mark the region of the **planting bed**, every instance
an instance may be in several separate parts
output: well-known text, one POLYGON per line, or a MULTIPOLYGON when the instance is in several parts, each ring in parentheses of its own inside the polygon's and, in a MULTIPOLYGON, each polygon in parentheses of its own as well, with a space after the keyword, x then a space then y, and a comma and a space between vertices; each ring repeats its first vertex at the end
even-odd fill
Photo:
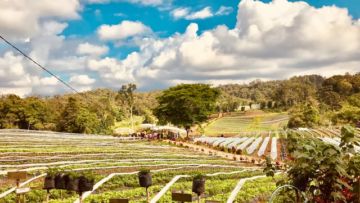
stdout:
MULTIPOLYGON (((153 186, 149 187, 150 199, 155 197, 173 178, 180 175, 190 177, 178 180, 174 185, 159 198, 158 202, 168 202, 172 190, 182 189, 186 191, 191 190, 190 183, 193 175, 200 173, 214 175, 207 177, 206 187, 206 193, 209 199, 217 199, 223 193, 221 200, 226 199, 226 195, 231 192, 241 178, 263 174, 261 168, 218 156, 211 155, 177 146, 166 142, 139 140, 128 140, 107 136, 82 135, 41 132, 9 131, 0 131, 0 203, 14 203, 16 196, 12 190, 16 182, 7 178, 7 172, 17 170, 27 171, 28 177, 24 181, 34 178, 21 186, 33 188, 26 194, 27 202, 32 203, 44 202, 47 193, 43 188, 45 174, 49 167, 78 172, 91 170, 94 174, 95 182, 94 191, 83 194, 83 202, 107 202, 112 198, 128 198, 133 202, 145 202, 146 198, 145 189, 140 187, 137 178, 137 172, 142 168, 150 168, 153 178, 153 186)), ((68 192, 64 190, 50 190, 50 202, 54 203, 67 202, 76 202, 80 196, 74 192, 68 192)))

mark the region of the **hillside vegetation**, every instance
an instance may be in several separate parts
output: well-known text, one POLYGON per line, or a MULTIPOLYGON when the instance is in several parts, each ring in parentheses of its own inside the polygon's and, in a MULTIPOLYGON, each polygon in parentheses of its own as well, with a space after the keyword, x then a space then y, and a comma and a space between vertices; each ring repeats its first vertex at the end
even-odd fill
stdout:
MULTIPOLYGON (((290 113, 289 127, 312 127, 320 125, 334 125, 348 123, 355 125, 360 119, 360 73, 353 75, 348 74, 335 76, 326 79, 318 75, 314 75, 294 77, 287 80, 280 80, 263 82, 258 80, 247 84, 230 84, 217 87, 221 94, 216 101, 213 113, 232 112, 238 109, 239 105, 245 105, 260 103, 264 110, 272 112, 286 112, 290 113)), ((99 89, 77 94, 69 94, 46 97, 33 96, 22 98, 15 95, 1 95, 0 100, 0 128, 14 128, 38 130, 48 130, 79 133, 90 133, 111 134, 116 127, 129 123, 130 115, 129 104, 119 97, 119 92, 108 89, 99 89)), ((158 121, 153 112, 158 106, 158 98, 164 91, 154 91, 152 92, 135 92, 132 113, 140 122, 149 123, 154 123, 158 121)), ((240 130, 250 130, 258 128, 251 127, 253 123, 262 118, 257 118, 250 121, 243 122, 244 126, 233 124, 228 117, 209 125, 206 131, 209 133, 218 132, 217 126, 224 128, 224 132, 234 133, 240 130), (227 129, 228 123, 232 129, 227 129)), ((264 126, 264 129, 272 129, 274 125, 264 126)), ((281 125, 275 127, 282 127, 281 125)))

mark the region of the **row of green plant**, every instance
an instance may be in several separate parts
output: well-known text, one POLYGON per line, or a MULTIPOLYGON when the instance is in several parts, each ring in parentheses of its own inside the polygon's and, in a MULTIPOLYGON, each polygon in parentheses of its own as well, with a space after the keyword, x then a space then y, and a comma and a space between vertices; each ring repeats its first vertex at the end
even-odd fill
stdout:
MULTIPOLYGON (((228 175, 210 176, 205 176, 205 183, 204 187, 203 196, 205 196, 202 201, 203 202, 206 200, 213 200, 222 202, 226 202, 232 191, 235 187, 238 181, 243 178, 264 174, 260 171, 246 171, 241 173, 228 175)), ((165 195, 161 198, 159 202, 171 202, 171 195, 172 191, 180 191, 186 193, 190 193, 194 192, 191 186, 192 184, 191 177, 189 178, 185 178, 181 179, 175 183, 165 195)), ((258 192, 255 196, 260 194, 258 192)))

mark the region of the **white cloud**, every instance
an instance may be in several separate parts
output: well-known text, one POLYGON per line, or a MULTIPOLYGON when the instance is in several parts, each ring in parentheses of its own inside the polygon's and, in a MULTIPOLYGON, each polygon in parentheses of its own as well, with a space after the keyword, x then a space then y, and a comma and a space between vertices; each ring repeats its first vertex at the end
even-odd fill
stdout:
POLYGON ((114 16, 119 17, 124 17, 128 16, 124 13, 120 12, 116 13, 115 12, 114 16))
POLYGON ((210 7, 206 7, 202 9, 197 11, 191 12, 189 8, 183 7, 175 9, 171 12, 171 14, 174 19, 180 19, 182 18, 187 20, 204 19, 209 18, 214 16, 214 14, 212 12, 210 7))
POLYGON ((31 94, 51 95, 59 93, 64 91, 63 86, 53 77, 40 77, 39 74, 33 74, 32 71, 29 71, 30 67, 25 59, 21 56, 17 56, 12 52, 7 52, 2 56, 0 56, 0 94, 16 94, 22 97, 31 94))
POLYGON ((96 80, 92 78, 91 78, 87 75, 74 75, 76 76, 72 76, 69 80, 70 83, 76 85, 90 85, 94 84, 96 80))
POLYGON ((168 0, 126 0, 133 3, 139 3, 145 5, 156 6, 161 5, 172 2, 168 0))
POLYGON ((0 29, 3 35, 9 38, 14 39, 22 38, 24 39, 35 36, 39 32, 41 32, 40 25, 41 21, 45 19, 72 19, 79 18, 78 12, 81 8, 79 0, 65 0, 61 1, 47 0, 38 0, 34 1, 22 0, 2 0, 0 3, 0 29))
POLYGON ((185 17, 185 19, 189 20, 200 19, 204 19, 206 18, 213 17, 214 14, 212 12, 210 7, 206 7, 198 11, 192 13, 185 17))
POLYGON ((172 16, 176 19, 184 18, 189 14, 190 10, 189 8, 176 8, 178 9, 174 9, 171 13, 172 16))
POLYGON ((221 6, 215 14, 215 15, 219 16, 224 15, 228 15, 233 12, 233 8, 231 7, 221 6))
MULTIPOLYGON (((139 60, 135 66, 131 66, 134 77, 143 88, 160 87, 165 87, 177 81, 191 81, 220 83, 226 81, 247 81, 254 78, 271 79, 277 79, 286 78, 294 75, 315 73, 327 76, 340 73, 351 72, 358 72, 360 65, 360 26, 358 21, 352 19, 347 10, 334 7, 315 8, 304 2, 289 2, 284 0, 268 3, 252 0, 242 0, 239 5, 236 28, 231 29, 225 26, 219 26, 212 30, 204 31, 201 35, 197 34, 198 27, 195 23, 190 25, 184 34, 176 34, 168 38, 160 39, 145 39, 140 47, 140 51, 134 53, 139 60)), ((177 15, 177 17, 186 15, 186 11, 177 15)))
POLYGON ((113 2, 127 2, 135 4, 139 4, 145 6, 152 6, 160 8, 160 9, 166 7, 170 6, 173 0, 83 0, 83 2, 91 4, 103 4, 113 2))
POLYGON ((130 21, 124 20, 126 21, 122 21, 120 24, 114 25, 102 25, 98 28, 97 32, 100 39, 105 40, 118 40, 125 39, 130 37, 139 36, 150 33, 151 29, 142 23, 138 21, 130 21))
POLYGON ((77 91, 87 91, 92 89, 94 84, 96 81, 95 79, 83 74, 84 75, 76 75, 72 76, 69 80, 69 84, 74 87, 75 87, 77 91))
MULTIPOLYGON (((96 87, 107 87, 118 88, 122 83, 135 82, 143 89, 149 89, 165 87, 181 82, 203 82, 217 84, 221 84, 229 82, 247 82, 255 78, 268 79, 279 79, 301 74, 319 74, 327 76, 348 72, 360 72, 360 21, 352 19, 346 10, 334 6, 319 8, 315 8, 304 2, 289 2, 285 0, 279 0, 268 3, 252 0, 242 0, 238 7, 236 26, 232 28, 222 25, 210 30, 204 30, 200 34, 198 25, 193 23, 189 25, 184 33, 178 33, 166 38, 155 38, 147 35, 151 30, 140 22, 124 21, 117 25, 103 25, 98 30, 98 34, 101 39, 125 41, 130 38, 136 37, 139 47, 139 51, 131 53, 123 60, 109 57, 99 58, 107 53, 107 47, 100 44, 84 43, 61 36, 62 31, 66 28, 66 23, 61 23, 54 20, 45 19, 37 24, 42 31, 33 35, 27 43, 23 42, 18 45, 31 55, 53 71, 69 76, 72 84, 80 90, 87 90, 96 87)), ((10 51, 0 53, 0 94, 12 92, 22 95, 31 94, 53 94, 68 91, 61 83, 55 83, 54 78, 41 76, 41 71, 32 64, 10 51)), ((186 8, 180 8, 184 10, 171 11, 174 18, 188 18, 195 13, 186 8)), ((213 15, 226 15, 227 8, 219 9, 213 15)), ((210 11, 206 14, 196 14, 197 17, 209 16, 210 11)))
POLYGON ((133 71, 136 64, 139 59, 138 59, 136 54, 132 55, 129 55, 124 61, 120 61, 114 58, 111 58, 107 57, 103 59, 93 59, 89 60, 88 65, 89 69, 92 71, 97 72, 101 80, 101 83, 108 87, 118 88, 120 83, 126 83, 135 81, 134 77, 133 76, 133 71))
POLYGON ((88 43, 88 42, 80 44, 79 44, 77 49, 77 53, 81 55, 99 56, 101 56, 107 53, 108 53, 109 50, 107 46, 103 45, 104 46, 100 46, 88 43))

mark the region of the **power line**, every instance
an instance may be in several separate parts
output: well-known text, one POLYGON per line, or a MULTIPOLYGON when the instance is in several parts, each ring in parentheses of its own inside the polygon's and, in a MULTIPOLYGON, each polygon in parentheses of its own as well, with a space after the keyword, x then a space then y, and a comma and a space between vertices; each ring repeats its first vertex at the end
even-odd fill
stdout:
POLYGON ((63 84, 67 87, 87 100, 91 103, 97 106, 98 105, 102 105, 98 102, 93 100, 91 100, 86 96, 82 94, 74 88, 69 84, 57 76, 49 70, 37 62, 22 51, 14 45, 8 41, 2 36, 0 34, 0 38, 9 45, 16 50, 26 58, 33 62, 35 64, 43 70, 47 72, 49 74, 54 77, 63 84))
POLYGON ((81 93, 79 92, 69 84, 67 83, 63 80, 47 69, 43 66, 41 65, 26 54, 14 45, 8 41, 2 36, 0 34, 0 38, 6 43, 16 50, 26 58, 31 61, 43 70, 47 72, 49 74, 54 77, 63 84, 69 88, 76 93, 81 93))
MULTIPOLYGON (((69 84, 65 82, 65 81, 60 78, 43 66, 37 62, 33 59, 18 48, 14 45, 8 41, 2 36, 0 34, 0 38, 9 45, 16 50, 26 58, 33 62, 35 64, 43 70, 47 72, 49 74, 54 77, 63 84, 69 88, 76 93, 78 93, 81 97, 82 95, 85 99, 89 99, 83 95, 79 93, 81 92, 78 91, 69 84)), ((93 100, 89 100, 91 104, 100 105, 100 103, 98 102, 93 102, 93 100)), ((104 126, 104 122, 101 118, 101 122, 104 126)))

